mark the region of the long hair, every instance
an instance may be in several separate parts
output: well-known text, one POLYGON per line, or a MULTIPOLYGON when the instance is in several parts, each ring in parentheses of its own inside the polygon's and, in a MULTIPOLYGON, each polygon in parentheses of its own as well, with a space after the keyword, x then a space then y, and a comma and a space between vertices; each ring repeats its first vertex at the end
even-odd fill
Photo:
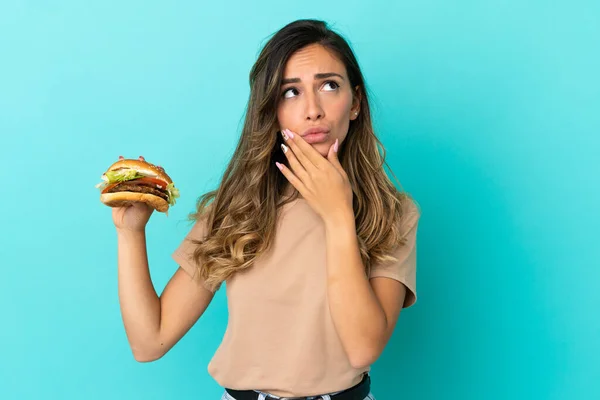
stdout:
POLYGON ((195 213, 190 214, 189 219, 206 224, 205 237, 195 241, 194 257, 198 270, 195 276, 205 281, 205 285, 215 290, 233 274, 251 267, 257 257, 272 249, 280 207, 298 196, 286 199, 283 192, 288 181, 275 165, 275 161, 288 165, 287 159, 279 149, 282 139, 278 130, 277 111, 281 82, 286 63, 292 54, 308 45, 320 44, 337 56, 345 66, 352 88, 358 88, 353 95, 360 95, 360 112, 358 118, 350 122, 348 133, 338 152, 340 162, 348 176, 353 192, 353 205, 356 229, 361 255, 367 275, 372 262, 395 260, 391 253, 403 240, 399 227, 412 200, 408 194, 397 190, 384 171, 384 164, 391 170, 385 160, 386 150, 374 133, 365 83, 356 58, 346 40, 329 28, 325 22, 317 20, 297 20, 287 25, 273 35, 263 48, 250 73, 250 94, 243 127, 237 147, 217 189, 206 193, 198 199, 195 213))

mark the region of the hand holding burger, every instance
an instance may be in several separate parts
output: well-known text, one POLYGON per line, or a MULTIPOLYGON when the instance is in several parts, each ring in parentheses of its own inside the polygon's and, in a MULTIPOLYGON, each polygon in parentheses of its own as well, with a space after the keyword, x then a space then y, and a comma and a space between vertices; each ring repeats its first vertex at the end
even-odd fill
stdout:
POLYGON ((121 156, 118 161, 111 165, 101 177, 102 182, 95 186, 101 190, 100 201, 111 207, 124 207, 136 202, 145 203, 152 208, 168 215, 168 209, 175 204, 180 193, 162 167, 149 163, 141 156, 137 159, 126 159, 121 156))

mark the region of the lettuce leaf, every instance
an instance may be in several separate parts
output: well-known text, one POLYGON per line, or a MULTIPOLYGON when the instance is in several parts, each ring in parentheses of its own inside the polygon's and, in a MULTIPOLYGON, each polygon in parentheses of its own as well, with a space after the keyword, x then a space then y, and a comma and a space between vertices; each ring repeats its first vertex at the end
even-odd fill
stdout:
POLYGON ((108 182, 107 181, 103 181, 94 186, 102 191, 108 186, 108 182))
POLYGON ((167 185, 166 189, 168 193, 169 200, 169 204, 172 206, 176 204, 176 199, 180 197, 180 194, 178 189, 174 187, 174 183, 171 183, 167 185))
POLYGON ((108 183, 122 182, 139 178, 143 177, 145 175, 139 174, 137 170, 131 169, 122 169, 118 170, 108 171, 105 174, 108 179, 108 183))
POLYGON ((143 175, 139 174, 136 170, 128 169, 119 169, 121 170, 108 171, 100 177, 103 181, 94 186, 102 191, 110 184, 131 180, 143 177, 143 175))

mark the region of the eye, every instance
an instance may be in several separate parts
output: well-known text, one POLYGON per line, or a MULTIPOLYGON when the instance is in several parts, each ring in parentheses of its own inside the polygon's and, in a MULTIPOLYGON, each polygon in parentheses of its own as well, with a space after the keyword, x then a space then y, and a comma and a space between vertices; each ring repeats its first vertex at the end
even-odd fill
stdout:
MULTIPOLYGON (((299 94, 298 90, 294 87, 291 87, 283 91, 282 96, 284 98, 291 98, 298 95, 299 94)), ((331 91, 335 90, 341 86, 336 82, 332 80, 333 81, 328 81, 323 85, 329 85, 333 88, 328 90, 326 91, 331 91)))
POLYGON ((329 81, 325 82, 325 85, 332 85, 333 89, 331 90, 334 90, 338 88, 339 88, 340 85, 337 82, 333 81, 329 81))
POLYGON ((287 98, 294 97, 289 95, 287 94, 293 91, 297 94, 296 95, 298 94, 298 90, 296 88, 292 87, 287 89, 283 92, 282 97, 287 98))

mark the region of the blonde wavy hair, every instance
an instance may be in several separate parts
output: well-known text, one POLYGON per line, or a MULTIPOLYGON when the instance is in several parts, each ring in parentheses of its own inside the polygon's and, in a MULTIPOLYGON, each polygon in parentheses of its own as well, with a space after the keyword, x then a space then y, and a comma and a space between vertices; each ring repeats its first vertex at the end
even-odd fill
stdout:
POLYGON ((189 219, 204 224, 206 237, 192 241, 196 246, 193 254, 198 270, 195 277, 214 291, 233 274, 251 267, 257 257, 271 249, 276 232, 277 220, 281 206, 297 199, 298 193, 290 197, 284 196, 287 180, 275 165, 275 161, 288 165, 287 159, 280 150, 281 136, 278 131, 277 110, 284 68, 288 59, 294 52, 312 44, 319 44, 331 51, 345 64, 351 85, 359 91, 361 104, 359 117, 351 122, 346 139, 340 147, 338 157, 348 176, 353 192, 353 206, 361 257, 368 276, 371 263, 396 260, 390 253, 405 242, 400 228, 410 203, 416 204, 407 193, 398 191, 384 171, 383 165, 389 166, 385 161, 386 151, 374 132, 364 80, 357 61, 348 43, 338 34, 330 29, 325 22, 317 20, 298 20, 287 25, 273 35, 263 48, 250 73, 250 94, 243 127, 237 147, 217 189, 206 193, 197 199, 196 212, 189 214, 189 219))

